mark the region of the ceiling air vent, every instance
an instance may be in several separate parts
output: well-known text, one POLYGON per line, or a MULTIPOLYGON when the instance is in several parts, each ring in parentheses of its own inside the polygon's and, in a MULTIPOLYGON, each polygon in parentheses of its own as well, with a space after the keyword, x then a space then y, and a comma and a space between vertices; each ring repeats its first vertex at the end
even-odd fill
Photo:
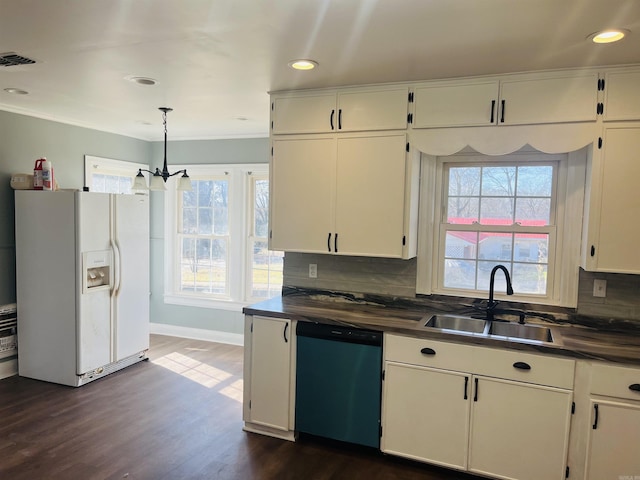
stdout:
POLYGON ((4 67, 8 67, 12 66, 33 64, 37 62, 36 61, 12 52, 0 54, 0 66, 4 67))

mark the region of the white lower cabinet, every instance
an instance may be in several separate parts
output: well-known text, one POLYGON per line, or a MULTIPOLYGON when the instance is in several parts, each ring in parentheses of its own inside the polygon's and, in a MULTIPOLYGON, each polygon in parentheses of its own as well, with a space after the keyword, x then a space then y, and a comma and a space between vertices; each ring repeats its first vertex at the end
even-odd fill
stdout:
POLYGON ((572 400, 572 392, 562 389, 486 377, 474 377, 473 398, 472 405, 468 471, 505 479, 531 480, 552 479, 560 480, 565 478, 572 400))
POLYGON ((603 365, 593 365, 590 397, 591 425, 589 436, 585 480, 617 479, 633 479, 640 478, 640 369, 603 365))
POLYGON ((467 392, 471 375, 392 362, 386 362, 385 369, 383 432, 381 449, 385 452, 458 469, 466 469, 470 405, 467 392))
POLYGON ((245 316, 245 342, 244 403, 243 418, 245 422, 245 430, 293 440, 295 376, 295 345, 294 322, 288 319, 253 316, 245 316))
POLYGON ((476 473, 495 478, 517 480, 561 480, 565 478, 573 395, 572 389, 575 361, 519 352, 455 344, 388 334, 385 338, 385 372, 384 376, 381 449, 387 453, 476 473))

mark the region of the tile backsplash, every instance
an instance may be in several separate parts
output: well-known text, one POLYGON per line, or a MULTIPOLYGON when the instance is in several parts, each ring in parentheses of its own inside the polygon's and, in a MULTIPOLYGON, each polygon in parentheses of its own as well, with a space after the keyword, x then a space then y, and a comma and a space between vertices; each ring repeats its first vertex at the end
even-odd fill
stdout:
MULTIPOLYGON (((335 256, 318 254, 286 253, 284 265, 284 286, 344 292, 362 293, 403 297, 415 297, 417 264, 416 259, 405 260, 381 258, 335 256), (317 278, 309 278, 309 264, 317 264, 317 278)), ((640 321, 640 275, 591 273, 580 269, 578 305, 576 312, 580 315, 627 319, 640 321), (606 297, 593 297, 593 279, 603 279, 607 281, 606 297)))

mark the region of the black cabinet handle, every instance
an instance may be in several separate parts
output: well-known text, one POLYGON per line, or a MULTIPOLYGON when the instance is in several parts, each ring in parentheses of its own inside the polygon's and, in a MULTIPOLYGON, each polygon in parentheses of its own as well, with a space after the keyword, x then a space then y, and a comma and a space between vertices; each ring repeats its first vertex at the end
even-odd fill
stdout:
POLYGON ((591 257, 595 256, 595 246, 592 245, 590 251, 590 253, 591 257))
POLYGON ((289 323, 285 323, 284 332, 283 330, 283 335, 285 343, 288 343, 287 332, 289 325, 289 323))
POLYGON ((436 353, 436 351, 435 350, 431 348, 426 347, 421 349, 421 353, 424 355, 435 355, 436 353))
POLYGON ((341 117, 342 119, 342 109, 339 109, 338 112, 338 129, 341 130, 342 128, 341 117))
POLYGON ((504 98, 501 102, 501 117, 500 122, 503 123, 504 123, 505 107, 506 100, 505 102, 504 98))
POLYGON ((334 125, 333 121, 334 119, 335 111, 333 108, 330 115, 330 122, 331 130, 334 130, 334 125))
POLYGON ((475 386, 474 397, 473 401, 476 402, 478 401, 478 378, 475 378, 474 381, 475 386))
POLYGON ((491 105, 491 112, 490 123, 493 124, 494 122, 494 116, 496 100, 492 100, 491 105))
POLYGON ((468 382, 469 378, 465 376, 464 389, 464 399, 467 400, 468 398, 468 382))
POLYGON ((592 425, 592 429, 597 429, 598 420, 599 416, 599 408, 598 404, 594 404, 594 413, 595 411, 594 420, 594 424, 592 425))
POLYGON ((531 366, 528 364, 524 362, 515 362, 513 365, 514 368, 524 370, 531 370, 531 366))
POLYGON ((334 252, 337 253, 338 251, 338 233, 336 233, 334 237, 334 252))
POLYGON ((331 238, 332 234, 330 233, 329 232, 327 242, 328 252, 331 252, 331 238))
POLYGON ((629 390, 635 391, 636 392, 640 392, 640 384, 633 384, 629 386, 629 390))

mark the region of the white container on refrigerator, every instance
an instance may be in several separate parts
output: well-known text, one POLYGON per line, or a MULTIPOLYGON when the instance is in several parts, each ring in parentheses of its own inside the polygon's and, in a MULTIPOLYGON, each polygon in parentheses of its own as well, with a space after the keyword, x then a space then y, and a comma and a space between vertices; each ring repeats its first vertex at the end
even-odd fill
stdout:
POLYGON ((115 195, 99 193, 60 191, 45 194, 35 191, 16 191, 16 256, 17 302, 20 318, 18 341, 18 375, 73 386, 79 386, 145 359, 149 344, 149 197, 140 195, 115 195))

